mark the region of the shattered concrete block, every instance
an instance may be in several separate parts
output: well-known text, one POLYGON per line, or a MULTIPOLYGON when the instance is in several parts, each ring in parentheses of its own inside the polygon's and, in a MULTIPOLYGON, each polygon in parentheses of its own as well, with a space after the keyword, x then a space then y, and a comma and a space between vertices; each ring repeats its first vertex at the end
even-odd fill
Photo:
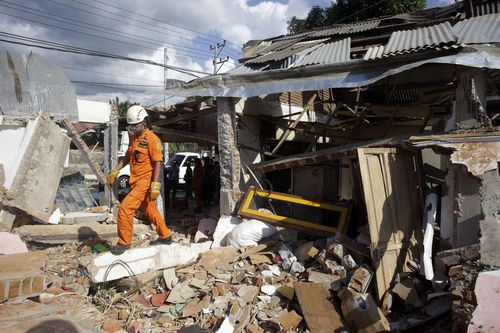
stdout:
POLYGON ((424 305, 419 296, 416 290, 415 285, 412 279, 406 278, 400 282, 395 285, 392 292, 401 298, 405 304, 412 306, 410 307, 418 308, 424 305))
POLYGON ((342 284, 343 278, 340 277, 335 275, 327 274, 310 270, 308 270, 308 281, 320 284, 323 284, 331 290, 336 291, 340 290, 342 284))
POLYGON ((497 271, 483 272, 479 273, 475 287, 475 292, 477 300, 477 306, 473 313, 473 316, 470 324, 468 328, 468 332, 482 332, 489 333, 498 332, 500 329, 500 318, 498 314, 498 310, 500 307, 500 270, 495 270, 497 271))
POLYGON ((294 274, 301 273, 305 271, 305 267, 300 262, 296 261, 294 262, 293 262, 290 268, 290 274, 294 274))
POLYGON ((313 260, 314 260, 315 256, 319 253, 319 250, 314 246, 314 242, 310 242, 303 244, 296 249, 294 253, 298 261, 303 262, 307 262, 313 260))
POLYGON ((129 270, 120 265, 112 264, 118 259, 124 261, 130 268, 134 274, 139 274, 154 270, 168 268, 191 263, 195 261, 201 253, 208 251, 212 243, 210 242, 186 245, 175 243, 168 245, 159 245, 150 247, 127 250, 123 255, 116 256, 108 252, 99 254, 93 261, 89 268, 93 281, 97 283, 114 280, 124 277, 130 276, 129 270))
POLYGON ((327 253, 328 253, 335 257, 336 259, 341 260, 347 255, 349 254, 347 250, 344 245, 334 242, 332 242, 327 245, 325 249, 327 253))
POLYGON ((12 254, 17 253, 24 253, 28 252, 26 244, 22 241, 18 235, 13 234, 6 232, 0 232, 0 255, 12 254))
POLYGON ((17 166, 9 178, 9 184, 4 184, 8 191, 8 199, 3 201, 2 205, 16 209, 47 223, 51 215, 56 194, 69 148, 70 140, 61 130, 59 126, 48 117, 40 116, 28 124, 22 141, 25 149, 13 164, 17 166))

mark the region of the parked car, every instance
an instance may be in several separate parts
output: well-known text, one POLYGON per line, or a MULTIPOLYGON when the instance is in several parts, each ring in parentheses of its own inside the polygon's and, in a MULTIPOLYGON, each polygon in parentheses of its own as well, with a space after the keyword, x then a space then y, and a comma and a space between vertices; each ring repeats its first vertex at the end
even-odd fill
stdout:
MULTIPOLYGON (((184 178, 187 168, 186 163, 189 161, 194 161, 194 158, 200 158, 200 154, 196 153, 188 152, 178 152, 180 153, 175 153, 167 162, 165 165, 165 173, 168 173, 171 167, 173 161, 176 160, 178 165, 179 165, 179 184, 180 184, 184 185, 185 181, 184 182, 184 178)), ((193 170, 194 166, 194 163, 191 163, 191 167, 193 170)))

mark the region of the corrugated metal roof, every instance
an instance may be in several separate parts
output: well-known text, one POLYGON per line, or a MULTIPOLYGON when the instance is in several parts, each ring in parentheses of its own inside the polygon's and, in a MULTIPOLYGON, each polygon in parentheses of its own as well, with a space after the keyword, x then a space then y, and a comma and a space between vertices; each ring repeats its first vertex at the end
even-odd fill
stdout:
POLYGON ((305 31, 307 32, 296 33, 298 34, 286 35, 275 39, 275 41, 287 40, 296 39, 300 39, 305 37, 311 34, 313 32, 309 31, 305 31))
POLYGON ((293 66, 297 67, 318 64, 329 64, 339 62, 344 62, 349 60, 350 56, 351 38, 347 38, 342 40, 334 42, 323 44, 316 47, 311 51, 308 49, 303 52, 307 52, 299 62, 293 66))
POLYGON ((381 46, 370 47, 367 51, 363 58, 365 60, 373 60, 379 58, 381 58, 384 52, 384 47, 383 45, 379 45, 381 46))
POLYGON ((351 24, 346 24, 333 27, 314 32, 307 37, 323 37, 336 35, 343 34, 352 34, 365 31, 371 30, 376 28, 380 25, 380 20, 373 20, 369 21, 351 24))
POLYGON ((76 173, 61 178, 61 179, 55 199, 62 213, 82 211, 90 207, 96 206, 95 201, 99 194, 97 189, 86 186, 84 178, 80 173, 76 173))
POLYGON ((44 59, 37 55, 32 53, 27 57, 23 54, 14 54, 4 51, 0 51, 0 107, 3 115, 14 117, 32 117, 37 116, 40 112, 53 116, 56 120, 61 119, 78 120, 77 100, 74 86, 70 82, 62 69, 45 61, 44 59))
POLYGON ((383 56, 387 56, 418 51, 446 44, 457 42, 457 37, 453 31, 449 22, 445 22, 440 24, 413 30, 401 31, 396 31, 392 33, 388 43, 384 48, 383 56))
POLYGON ((491 14, 489 15, 480 16, 460 21, 453 26, 453 31, 458 37, 458 42, 468 44, 481 43, 500 42, 500 14, 491 14))
POLYGON ((245 63, 250 64, 262 64, 267 62, 283 60, 292 56, 300 52, 317 44, 324 42, 327 39, 322 39, 318 40, 300 42, 296 43, 284 49, 274 52, 269 53, 248 61, 245 63))

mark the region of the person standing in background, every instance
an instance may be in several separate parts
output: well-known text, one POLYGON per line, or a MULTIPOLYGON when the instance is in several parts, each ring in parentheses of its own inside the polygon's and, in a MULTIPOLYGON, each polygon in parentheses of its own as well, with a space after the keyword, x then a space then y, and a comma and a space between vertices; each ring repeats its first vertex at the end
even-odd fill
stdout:
POLYGON ((196 158, 195 161, 195 165, 193 175, 193 179, 192 186, 194 191, 196 203, 196 206, 195 213, 200 213, 203 199, 202 197, 203 195, 203 168, 202 163, 200 159, 196 158))
POLYGON ((192 199, 192 189, 193 171, 191 165, 192 161, 190 160, 189 159, 186 163, 186 171, 184 177, 185 184, 186 200, 187 201, 190 199, 192 199))

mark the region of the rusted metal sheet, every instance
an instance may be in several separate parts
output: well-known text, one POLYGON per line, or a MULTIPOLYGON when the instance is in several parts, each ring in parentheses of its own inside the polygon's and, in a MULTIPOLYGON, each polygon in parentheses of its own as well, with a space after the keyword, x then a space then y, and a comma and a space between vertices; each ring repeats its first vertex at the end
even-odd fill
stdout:
POLYGON ((371 241, 371 254, 376 274, 377 294, 379 301, 391 286, 397 273, 408 271, 406 263, 414 258, 419 258, 419 245, 422 241, 421 224, 422 226, 421 195, 417 181, 418 177, 413 155, 407 151, 395 148, 363 148, 357 150, 360 173, 371 241))

